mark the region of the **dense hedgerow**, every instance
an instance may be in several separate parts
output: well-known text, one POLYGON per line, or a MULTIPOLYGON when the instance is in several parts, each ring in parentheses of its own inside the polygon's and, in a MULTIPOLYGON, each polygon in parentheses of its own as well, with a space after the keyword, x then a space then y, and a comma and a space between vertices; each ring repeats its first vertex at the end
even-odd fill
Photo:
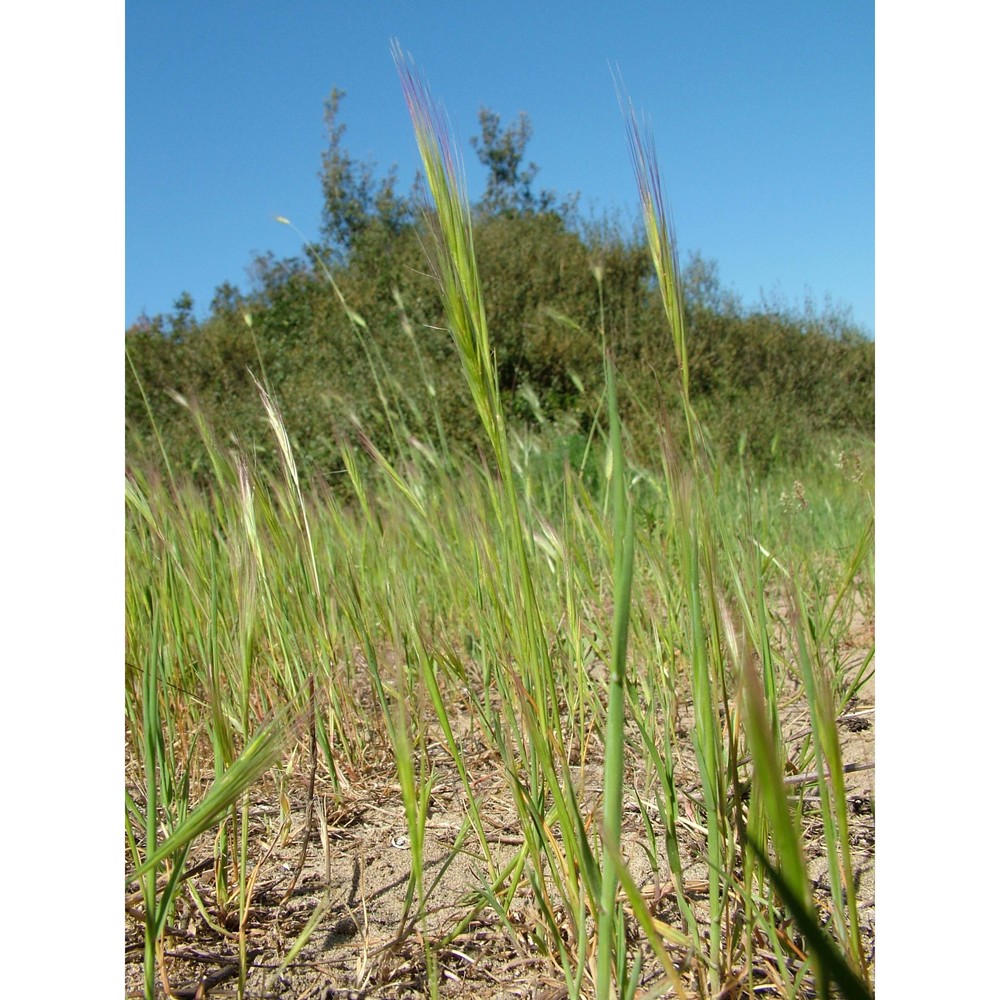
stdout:
MULTIPOLYGON (((251 373, 274 393, 305 473, 335 482, 341 467, 341 444, 361 431, 389 457, 399 450, 399 414, 409 438, 476 450, 482 443, 423 249, 426 238, 417 199, 396 196, 392 176, 376 182, 372 165, 355 162, 342 148, 343 128, 335 122, 342 94, 334 90, 326 110, 331 144, 323 159, 324 245, 295 259, 260 258, 253 264, 251 292, 220 286, 205 320, 195 321, 189 296, 180 296, 171 315, 145 318, 126 332, 126 450, 130 462, 164 462, 200 477, 211 474, 205 437, 215 431, 267 469, 278 467, 274 445, 251 373), (328 269, 344 298, 346 309, 329 282, 328 269)), ((510 426, 537 431, 543 423, 550 443, 578 451, 599 408, 604 343, 613 353, 622 383, 621 411, 636 458, 653 462, 660 443, 658 424, 677 420, 676 361, 653 285, 648 253, 639 235, 612 221, 581 224, 572 201, 557 205, 552 193, 532 194, 535 166, 522 164, 530 127, 525 118, 501 132, 496 116, 484 110, 476 150, 490 177, 475 221, 475 240, 503 401, 510 426)), ((874 344, 838 315, 747 309, 720 287, 715 266, 694 255, 685 271, 691 395, 721 457, 739 455, 758 468, 803 455, 821 434, 874 433, 874 344)))

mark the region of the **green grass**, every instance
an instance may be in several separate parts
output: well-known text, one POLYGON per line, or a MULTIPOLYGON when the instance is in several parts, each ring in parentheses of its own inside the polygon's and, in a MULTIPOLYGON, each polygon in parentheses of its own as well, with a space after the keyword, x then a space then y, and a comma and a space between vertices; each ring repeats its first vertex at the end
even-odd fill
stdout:
MULTIPOLYGON (((201 918, 239 945, 239 995, 254 981, 247 940, 257 914, 257 876, 282 831, 254 857, 248 787, 268 796, 281 761, 301 770, 314 737, 316 780, 336 802, 347 772, 362 794, 374 747, 392 755, 412 863, 392 948, 418 941, 426 991, 434 996, 442 986, 441 956, 473 922, 489 920, 499 938, 518 935, 514 911, 531 897, 530 948, 561 978, 569 997, 766 995, 869 994, 871 977, 860 927, 837 717, 872 670, 842 655, 857 609, 870 618, 873 596, 871 444, 863 441, 818 443, 809 463, 760 478, 734 464, 719 464, 688 397, 686 342, 675 261, 651 144, 629 109, 631 151, 674 358, 683 425, 661 428, 662 466, 642 469, 630 458, 629 429, 619 421, 613 355, 607 351, 605 396, 582 445, 513 434, 503 418, 478 275, 469 206, 445 121, 409 61, 395 53, 428 182, 428 249, 460 365, 490 448, 474 457, 447 443, 432 412, 422 438, 407 432, 407 405, 384 404, 397 433, 392 462, 363 433, 340 444, 350 495, 302 483, 281 415, 260 374, 261 411, 277 441, 283 465, 277 477, 255 469, 191 408, 212 460, 214 486, 196 490, 174 469, 129 468, 126 493, 126 713, 130 766, 126 805, 127 881, 138 883, 143 907, 146 996, 169 975, 165 944, 179 899, 188 892, 201 918), (521 838, 512 856, 496 851, 466 747, 475 739, 497 760, 521 838), (426 832, 440 767, 453 768, 464 817, 440 874, 427 877, 426 832), (451 862, 477 857, 478 886, 454 900, 443 924, 430 902, 451 862), (214 899, 182 878, 185 862, 198 851, 214 859, 214 899), (826 892, 809 877, 813 824, 822 830, 826 892), (657 891, 638 885, 631 865, 644 857, 657 891), (808 738, 787 731, 797 704, 808 721, 808 738), (786 778, 816 771, 815 798, 786 778)), ((392 369, 373 341, 367 348, 374 378, 392 369)))

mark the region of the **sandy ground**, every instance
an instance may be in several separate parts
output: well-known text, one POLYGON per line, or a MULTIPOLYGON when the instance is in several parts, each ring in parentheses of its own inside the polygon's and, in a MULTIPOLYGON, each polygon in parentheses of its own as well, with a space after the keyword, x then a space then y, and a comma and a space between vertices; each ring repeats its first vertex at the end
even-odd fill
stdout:
MULTIPOLYGON (((247 937, 250 968, 246 996, 330 1000, 421 997, 428 994, 424 939, 437 948, 439 995, 450 998, 562 998, 567 994, 559 969, 534 944, 534 930, 541 918, 525 885, 517 893, 506 924, 488 907, 443 946, 441 941, 470 909, 462 902, 482 885, 488 870, 475 836, 470 833, 457 853, 454 848, 465 817, 464 796, 457 771, 444 748, 430 744, 435 780, 424 851, 423 878, 430 890, 425 920, 403 907, 412 863, 394 765, 387 746, 374 746, 363 774, 343 774, 337 791, 318 774, 304 864, 296 879, 305 833, 308 754, 287 785, 292 821, 282 836, 279 791, 271 778, 261 784, 252 808, 252 858, 260 861, 247 937), (317 924, 305 944, 287 965, 281 964, 312 917, 317 924)), ((187 866, 200 869, 189 878, 166 942, 165 963, 173 995, 186 998, 236 996, 237 947, 235 915, 217 906, 212 841, 203 838, 190 852, 187 866), (193 902, 193 888, 226 934, 212 929, 193 902)), ((839 722, 847 779, 852 828, 851 840, 864 944, 874 963, 874 684, 865 685, 839 722)), ((469 736, 465 756, 496 863, 512 857, 521 843, 518 821, 498 757, 469 736)), ((632 780, 626 780, 623 852, 655 916, 668 923, 679 921, 655 807, 648 811, 656 834, 661 877, 657 879, 640 844, 648 840, 632 780)), ((142 948, 141 903, 132 884, 127 901, 125 953, 126 995, 142 996, 142 948)), ((685 876, 685 894, 696 911, 705 911, 705 871, 692 860, 704 850, 700 833, 686 826, 680 856, 690 867, 685 876)), ((819 810, 807 816, 808 861, 820 905, 830 892, 819 810)), ((677 784, 697 790, 697 765, 682 729, 689 706, 682 706, 677 784)), ((809 721, 804 702, 793 702, 785 713, 784 730, 790 746, 809 735, 809 721)), ((871 622, 858 621, 843 655, 860 663, 871 644, 871 622)), ((582 800, 598 806, 600 785, 584 783, 582 800)), ((587 774, 599 778, 601 762, 590 759, 587 774)), ((657 979, 655 959, 650 958, 647 985, 657 979)), ((816 785, 804 786, 806 797, 815 796, 816 785)))

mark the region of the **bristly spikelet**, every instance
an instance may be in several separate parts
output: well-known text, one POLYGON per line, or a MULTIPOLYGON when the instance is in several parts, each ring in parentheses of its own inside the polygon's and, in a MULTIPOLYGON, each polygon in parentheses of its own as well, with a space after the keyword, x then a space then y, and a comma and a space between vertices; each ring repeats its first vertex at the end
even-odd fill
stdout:
POLYGON ((688 400, 689 380, 683 306, 683 298, 673 225, 665 206, 652 131, 644 118, 641 125, 631 100, 623 97, 623 87, 619 81, 617 87, 620 107, 626 120, 629 151, 639 190, 644 223, 661 297, 674 344, 678 365, 681 373, 684 398, 688 400))
POLYGON ((496 372, 489 341, 485 307, 473 243, 473 223, 464 181, 441 108, 434 103, 425 84, 419 77, 411 59, 404 54, 398 42, 393 42, 392 50, 413 124, 434 210, 425 205, 425 214, 434 239, 434 257, 450 330, 457 346, 477 410, 496 453, 501 454, 505 447, 505 433, 496 372))

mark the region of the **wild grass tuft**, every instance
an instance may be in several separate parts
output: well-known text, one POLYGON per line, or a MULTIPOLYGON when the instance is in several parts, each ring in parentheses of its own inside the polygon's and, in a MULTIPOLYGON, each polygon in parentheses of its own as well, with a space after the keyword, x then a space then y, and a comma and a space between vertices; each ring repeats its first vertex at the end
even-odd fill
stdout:
MULTIPOLYGON (((511 430, 505 418, 461 166, 442 112, 398 44, 394 53, 426 177, 424 236, 453 350, 489 448, 471 455, 446 435, 439 389, 427 372, 419 398, 400 392, 376 330, 333 288, 359 337, 393 446, 380 447, 360 415, 336 444, 344 476, 338 492, 301 475, 278 397, 262 369, 254 374, 261 413, 281 460, 270 472, 205 418, 195 401, 180 397, 209 457, 212 486, 197 488, 176 468, 129 465, 126 483, 126 713, 129 765, 126 805, 127 878, 137 884, 129 912, 142 923, 145 996, 169 989, 172 916, 182 905, 203 932, 237 942, 240 997, 285 974, 320 941, 336 904, 332 890, 267 969, 257 967, 249 944, 261 918, 261 872, 281 849, 303 858, 312 847, 314 801, 328 872, 348 847, 331 842, 327 809, 365 793, 380 761, 391 762, 396 785, 378 804, 406 834, 410 868, 401 888, 398 922, 376 943, 362 898, 363 951, 354 966, 357 989, 418 967, 423 993, 441 992, 447 962, 475 925, 544 967, 570 998, 870 994, 871 977, 840 721, 872 675, 872 650, 855 650, 856 616, 871 618, 873 578, 870 454, 863 442, 826 441, 809 463, 764 475, 718 460, 692 400, 688 340, 676 258, 651 137, 621 98, 673 367, 660 381, 679 403, 673 423, 633 405, 630 419, 657 425, 660 467, 637 464, 611 337, 604 327, 602 270, 594 269, 599 325, 571 330, 602 345, 605 376, 585 425, 567 440, 526 388, 521 401, 539 413, 537 433, 511 430), (250 807, 249 788, 279 803, 280 823, 263 824, 250 807), (434 822, 446 780, 458 818, 445 834, 434 822), (470 873, 462 893, 448 895, 446 872, 460 864, 470 873), (515 830, 509 850, 498 847, 498 816, 515 830), (289 789, 298 789, 303 823, 293 824, 289 789), (432 839, 444 853, 433 875, 426 856, 432 839), (213 871, 211 886, 188 875, 205 864, 213 871)), ((419 354, 421 334, 398 295, 391 313, 419 354)), ((280 888, 286 900, 300 873, 292 871, 280 888)))

